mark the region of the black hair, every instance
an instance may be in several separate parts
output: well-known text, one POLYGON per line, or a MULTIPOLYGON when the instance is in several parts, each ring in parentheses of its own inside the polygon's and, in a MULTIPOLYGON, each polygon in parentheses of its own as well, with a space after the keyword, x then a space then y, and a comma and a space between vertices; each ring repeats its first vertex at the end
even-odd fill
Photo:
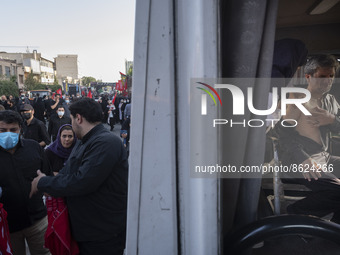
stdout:
POLYGON ((60 135, 62 132, 62 131, 67 130, 72 130, 73 132, 72 126, 70 125, 66 125, 62 127, 60 131, 60 135))
POLYGON ((7 124, 18 123, 21 128, 22 124, 22 118, 18 112, 10 110, 6 110, 4 111, 0 111, 0 121, 2 121, 6 123, 7 124))
POLYGON ((93 99, 89 98, 81 98, 72 102, 69 108, 71 115, 75 118, 77 113, 78 114, 85 118, 88 122, 92 123, 101 122, 102 120, 102 109, 100 104, 93 99))

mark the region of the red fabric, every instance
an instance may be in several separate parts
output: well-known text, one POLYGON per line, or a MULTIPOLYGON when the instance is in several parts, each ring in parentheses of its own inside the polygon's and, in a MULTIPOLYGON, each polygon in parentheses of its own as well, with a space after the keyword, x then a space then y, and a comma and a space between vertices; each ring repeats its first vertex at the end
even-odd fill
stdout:
POLYGON ((123 91, 123 87, 122 82, 120 79, 116 84, 116 90, 121 91, 123 91))
POLYGON ((4 210, 3 205, 4 204, 0 203, 0 254, 7 255, 13 255, 11 246, 10 242, 9 231, 7 220, 7 212, 4 210))
POLYGON ((116 92, 114 97, 112 101, 112 105, 113 104, 115 103, 116 95, 117 97, 117 92, 116 92))
POLYGON ((60 89, 59 88, 56 92, 57 94, 62 95, 62 90, 60 89))
POLYGON ((126 76, 126 75, 120 72, 119 72, 121 76, 126 76))
POLYGON ((92 98, 92 93, 90 89, 87 95, 88 98, 92 98))
POLYGON ((83 89, 81 92, 82 96, 85 96, 85 91, 83 89))
POLYGON ((49 196, 46 200, 46 204, 48 215, 48 227, 45 234, 45 247, 49 249, 52 255, 61 255, 59 254, 68 255, 74 255, 79 254, 79 249, 77 244, 75 240, 71 236, 69 223, 68 212, 66 205, 63 198, 55 198, 49 196))

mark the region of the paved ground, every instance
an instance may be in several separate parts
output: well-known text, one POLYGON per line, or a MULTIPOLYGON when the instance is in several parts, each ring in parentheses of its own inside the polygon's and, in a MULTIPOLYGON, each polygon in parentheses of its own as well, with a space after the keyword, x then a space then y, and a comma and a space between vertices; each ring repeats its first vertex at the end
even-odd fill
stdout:
MULTIPOLYGON (((114 134, 120 137, 121 124, 120 126, 120 124, 116 124, 115 123, 114 128, 112 131, 114 134)), ((104 126, 109 130, 110 130, 110 126, 108 124, 104 123, 104 126)))

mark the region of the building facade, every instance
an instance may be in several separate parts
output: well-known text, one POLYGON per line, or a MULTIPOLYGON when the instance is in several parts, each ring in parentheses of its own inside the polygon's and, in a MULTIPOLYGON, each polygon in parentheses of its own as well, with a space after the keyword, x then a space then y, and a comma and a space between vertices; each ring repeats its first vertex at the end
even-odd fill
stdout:
POLYGON ((59 84, 61 84, 64 82, 70 83, 77 84, 79 83, 78 72, 78 55, 59 55, 55 58, 55 62, 56 76, 59 84))
POLYGON ((3 79, 8 79, 8 80, 13 76, 17 77, 16 78, 16 82, 18 86, 18 88, 23 88, 24 82, 24 69, 22 64, 18 64, 16 61, 17 60, 5 59, 0 56, 0 78, 3 79))
POLYGON ((41 53, 39 53, 35 50, 33 50, 33 53, 14 53, 0 52, 0 58, 11 60, 16 62, 19 67, 20 65, 23 72, 23 77, 19 76, 18 81, 19 88, 22 88, 24 81, 28 75, 32 73, 35 79, 40 83, 48 85, 54 83, 55 71, 53 67, 54 66, 54 62, 47 59, 41 57, 41 53))

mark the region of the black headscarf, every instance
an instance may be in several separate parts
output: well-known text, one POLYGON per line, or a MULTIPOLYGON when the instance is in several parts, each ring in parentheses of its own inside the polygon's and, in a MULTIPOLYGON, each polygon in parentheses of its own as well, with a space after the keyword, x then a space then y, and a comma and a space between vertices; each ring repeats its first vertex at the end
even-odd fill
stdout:
POLYGON ((286 38, 288 39, 283 39, 275 41, 274 48, 273 60, 272 71, 272 78, 285 78, 284 84, 281 84, 280 87, 285 86, 289 83, 290 79, 292 78, 298 67, 304 65, 306 62, 308 51, 305 45, 302 41, 295 39, 290 39, 286 38))

